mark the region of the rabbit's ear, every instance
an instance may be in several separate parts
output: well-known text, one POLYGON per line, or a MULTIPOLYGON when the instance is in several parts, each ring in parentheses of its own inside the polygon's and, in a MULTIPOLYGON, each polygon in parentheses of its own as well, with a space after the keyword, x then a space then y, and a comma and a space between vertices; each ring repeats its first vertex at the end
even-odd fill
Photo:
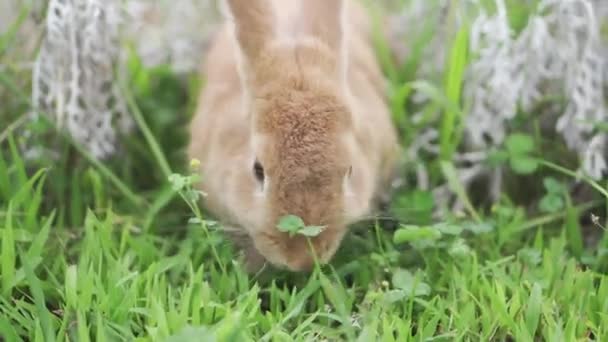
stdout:
POLYGON ((228 7, 228 11, 231 15, 234 21, 236 39, 245 57, 248 61, 253 62, 257 59, 257 56, 265 45, 272 41, 275 34, 275 18, 272 3, 268 0, 226 0, 228 7))
POLYGON ((312 36, 318 39, 333 49, 339 50, 342 48, 343 34, 343 24, 344 0, 301 0, 301 11, 303 20, 300 25, 302 34, 312 36))

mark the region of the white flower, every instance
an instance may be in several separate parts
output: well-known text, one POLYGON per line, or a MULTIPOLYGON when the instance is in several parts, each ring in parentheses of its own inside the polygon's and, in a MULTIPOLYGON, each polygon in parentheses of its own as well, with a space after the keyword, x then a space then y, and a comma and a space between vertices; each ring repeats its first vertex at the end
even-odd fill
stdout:
POLYGON ((95 157, 102 158, 107 157, 115 151, 117 140, 116 128, 126 133, 132 126, 132 122, 120 93, 116 90, 114 72, 120 48, 119 29, 121 17, 117 0, 51 0, 48 8, 46 30, 46 35, 35 63, 32 96, 36 111, 49 115, 60 129, 66 129, 75 140, 89 150, 95 157))
MULTIPOLYGON (((555 95, 566 100, 565 110, 552 116, 551 124, 563 138, 569 148, 578 154, 583 172, 597 179, 606 171, 606 133, 595 130, 595 123, 608 121, 604 89, 608 83, 608 43, 600 35, 600 27, 608 22, 608 0, 541 0, 522 31, 516 35, 509 23, 505 0, 494 0, 496 9, 492 14, 485 11, 479 0, 453 2, 445 0, 411 0, 396 13, 389 24, 393 32, 391 46, 399 58, 407 58, 415 41, 411 38, 422 35, 427 26, 419 24, 421 16, 437 25, 431 40, 424 47, 417 77, 431 80, 444 74, 445 57, 455 30, 451 23, 460 24, 463 18, 471 18, 470 51, 475 58, 468 68, 463 91, 465 102, 470 104, 465 123, 465 152, 478 151, 502 144, 509 131, 511 121, 520 110, 533 115, 535 107, 541 100, 555 95)), ((131 123, 122 99, 115 88, 113 71, 123 54, 120 38, 129 39, 135 43, 136 50, 147 67, 168 63, 179 73, 196 71, 212 32, 221 17, 215 0, 106 0, 51 0, 49 5, 46 38, 35 64, 33 100, 40 110, 52 114, 57 123, 99 157, 107 156, 116 149, 117 129, 127 131, 131 123), (120 9, 120 3, 124 3, 128 19, 124 21, 120 9)), ((436 145, 421 142, 420 147, 431 153, 437 150, 436 145)), ((395 0, 383 0, 385 7, 396 4, 395 0)), ((424 101, 429 101, 418 93, 413 96, 424 101)), ((7 6, 14 12, 18 6, 7 6)))
POLYGON ((162 64, 170 64, 175 72, 181 73, 190 72, 197 70, 211 34, 219 22, 220 16, 217 7, 217 1, 207 0, 177 0, 173 1, 161 0, 151 1, 147 0, 129 0, 126 5, 126 9, 131 19, 128 29, 128 35, 135 43, 138 53, 146 66, 156 66, 162 64))
POLYGON ((513 37, 507 16, 504 0, 496 0, 497 13, 489 17, 484 11, 475 19, 471 32, 471 51, 479 57, 470 66, 465 91, 472 101, 472 108, 467 118, 466 133, 473 147, 499 146, 503 142, 509 121, 515 116, 520 106, 525 111, 532 111, 542 98, 553 95, 561 95, 567 99, 566 110, 556 120, 556 129, 563 137, 568 147, 577 152, 583 161, 582 170, 595 178, 601 178, 602 165, 606 165, 605 148, 605 133, 596 138, 594 134, 594 124, 608 121, 604 90, 608 83, 607 74, 606 42, 601 42, 597 14, 594 6, 603 6, 605 15, 606 2, 586 0, 542 0, 525 28, 517 37, 513 37))

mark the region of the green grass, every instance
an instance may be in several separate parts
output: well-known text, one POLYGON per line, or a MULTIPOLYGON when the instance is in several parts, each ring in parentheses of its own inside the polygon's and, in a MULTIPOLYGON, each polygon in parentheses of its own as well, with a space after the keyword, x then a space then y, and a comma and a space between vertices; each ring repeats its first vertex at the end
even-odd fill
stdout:
MULTIPOLYGON (((429 166, 433 186, 447 180, 451 189, 466 205, 466 212, 433 220, 434 201, 429 192, 407 186, 396 194, 388 212, 393 219, 363 222, 353 227, 331 265, 317 268, 309 274, 293 274, 268 269, 256 275, 245 274, 235 251, 217 223, 196 205, 199 194, 191 189, 195 181, 184 153, 187 124, 202 80, 177 78, 167 67, 144 69, 134 56, 129 63, 130 75, 122 85, 141 132, 127 138, 123 155, 108 161, 98 162, 64 136, 55 134, 48 122, 24 123, 22 117, 28 109, 29 72, 10 68, 0 70, 0 138, 0 340, 11 341, 329 341, 509 341, 608 340, 608 235, 605 222, 608 205, 607 182, 582 181, 590 195, 582 198, 569 190, 575 176, 570 164, 559 164, 561 147, 540 145, 537 136, 519 129, 493 161, 504 166, 509 185, 496 204, 478 200, 480 193, 468 193, 459 182, 451 159, 461 139, 465 103, 460 92, 468 59, 466 29, 458 32, 448 51, 446 74, 433 79, 418 79, 415 73, 421 62, 420 52, 432 30, 412 39, 416 44, 413 55, 401 65, 392 64, 385 44, 378 42, 380 56, 391 83, 391 107, 405 145, 428 125, 440 129, 440 156, 423 156, 407 164, 403 175, 409 180, 416 162, 429 166), (24 160, 17 128, 28 127, 38 133, 32 143, 57 146, 62 153, 60 160, 24 160), (423 108, 414 108, 409 99, 414 91, 424 92, 432 101, 423 108), (415 124, 408 115, 415 110, 429 111, 428 121, 415 124), (597 242, 591 246, 584 241, 590 236, 597 242)), ((11 65, 10 55, 2 47, 0 64, 11 65)), ((12 30, 0 42, 12 42, 12 30)), ((487 187, 479 187, 483 199, 487 187)))

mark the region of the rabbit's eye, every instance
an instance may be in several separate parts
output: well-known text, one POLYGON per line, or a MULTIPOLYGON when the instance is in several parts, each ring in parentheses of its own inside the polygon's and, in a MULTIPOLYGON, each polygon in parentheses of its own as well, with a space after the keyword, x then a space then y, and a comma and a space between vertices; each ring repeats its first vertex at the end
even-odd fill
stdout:
POLYGON ((264 172, 264 170, 260 162, 256 160, 253 168, 254 174, 256 178, 259 182, 263 182, 265 177, 264 172))

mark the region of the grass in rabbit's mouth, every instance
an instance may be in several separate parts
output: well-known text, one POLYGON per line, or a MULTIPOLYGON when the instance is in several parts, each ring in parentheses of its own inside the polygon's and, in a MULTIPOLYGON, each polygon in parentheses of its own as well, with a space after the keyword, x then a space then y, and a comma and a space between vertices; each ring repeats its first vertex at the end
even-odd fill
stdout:
POLYGON ((497 201, 487 201, 491 185, 483 183, 465 189, 454 164, 462 136, 462 121, 466 104, 460 91, 469 57, 466 27, 456 33, 447 50, 446 71, 435 79, 419 80, 415 74, 424 62, 420 52, 436 32, 429 28, 410 40, 410 57, 402 67, 392 64, 381 41, 377 47, 391 86, 391 105, 405 145, 409 146, 430 127, 438 128, 438 155, 417 154, 417 160, 408 160, 403 171, 404 184, 382 214, 355 225, 331 264, 306 275, 267 270, 248 276, 241 267, 233 246, 224 238, 220 225, 209 220, 194 203, 200 194, 192 190, 192 179, 185 155, 186 126, 195 101, 198 81, 185 81, 166 68, 146 69, 134 61, 130 65, 135 80, 126 87, 142 133, 128 138, 119 157, 100 163, 44 125, 32 127, 41 140, 33 145, 59 147, 59 158, 51 160, 49 155, 27 160, 19 149, 19 130, 30 123, 22 118, 28 110, 30 70, 13 67, 5 49, 14 29, 0 36, 0 130, 0 341, 161 341, 239 341, 344 340, 373 341, 472 340, 563 341, 608 339, 608 239, 605 220, 608 205, 607 182, 573 182, 572 164, 563 156, 563 143, 546 144, 538 129, 516 124, 504 148, 488 158, 494 167, 502 167, 505 185, 497 201), (425 166, 429 189, 437 188, 463 205, 460 213, 434 215, 440 206, 431 192, 414 186, 419 165, 425 166), (424 93, 432 100, 421 106, 410 99, 413 91, 424 93), (411 113, 423 112, 423 120, 413 120, 411 113))

